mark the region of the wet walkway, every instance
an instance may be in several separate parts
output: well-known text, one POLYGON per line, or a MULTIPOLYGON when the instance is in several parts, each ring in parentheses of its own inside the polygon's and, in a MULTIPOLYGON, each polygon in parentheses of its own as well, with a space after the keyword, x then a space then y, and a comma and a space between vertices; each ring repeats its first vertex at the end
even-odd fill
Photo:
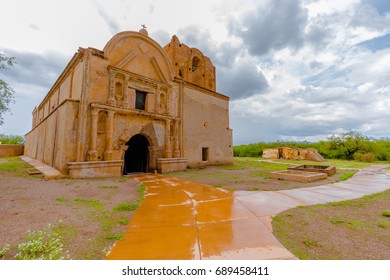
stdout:
POLYGON ((284 248, 272 234, 271 217, 285 210, 301 205, 307 205, 353 199, 369 194, 383 191, 390 188, 390 172, 385 170, 383 164, 362 170, 349 180, 334 184, 300 189, 277 191, 231 191, 207 186, 201 184, 161 175, 143 174, 134 177, 145 185, 148 193, 129 224, 124 239, 116 242, 111 252, 107 255, 106 259, 166 259, 170 260, 177 259, 295 259, 294 255, 284 248))

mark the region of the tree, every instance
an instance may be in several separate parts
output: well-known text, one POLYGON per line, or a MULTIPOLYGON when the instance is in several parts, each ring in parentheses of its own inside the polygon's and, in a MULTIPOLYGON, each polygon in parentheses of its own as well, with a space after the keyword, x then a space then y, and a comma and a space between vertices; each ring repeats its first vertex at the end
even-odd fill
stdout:
POLYGON ((328 138, 330 149, 333 152, 332 157, 343 159, 352 160, 355 153, 359 152, 360 153, 365 153, 369 152, 369 139, 358 132, 353 130, 348 131, 337 136, 333 135, 328 138))
MULTIPOLYGON (((14 91, 6 82, 1 79, 0 80, 0 125, 2 125, 4 121, 3 116, 5 112, 10 110, 9 105, 11 104, 10 103, 14 102, 14 91)), ((15 58, 13 57, 8 57, 4 54, 0 52, 0 70, 7 70, 15 64, 15 58)))

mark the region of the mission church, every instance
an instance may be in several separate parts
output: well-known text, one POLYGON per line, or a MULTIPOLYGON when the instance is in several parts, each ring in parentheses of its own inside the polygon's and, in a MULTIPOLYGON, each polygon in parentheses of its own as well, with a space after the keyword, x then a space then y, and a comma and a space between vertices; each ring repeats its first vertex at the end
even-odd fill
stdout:
POLYGON ((163 47, 149 37, 146 29, 142 28, 139 32, 126 31, 116 34, 106 45, 102 51, 92 48, 80 48, 70 61, 41 103, 33 111, 32 130, 26 135, 25 146, 25 155, 29 156, 57 169, 63 175, 75 178, 114 176, 136 172, 167 172, 205 165, 218 164, 231 164, 233 160, 232 143, 232 131, 229 125, 229 97, 216 92, 216 79, 215 68, 209 58, 203 55, 201 51, 181 43, 177 37, 173 36, 169 44, 163 47))

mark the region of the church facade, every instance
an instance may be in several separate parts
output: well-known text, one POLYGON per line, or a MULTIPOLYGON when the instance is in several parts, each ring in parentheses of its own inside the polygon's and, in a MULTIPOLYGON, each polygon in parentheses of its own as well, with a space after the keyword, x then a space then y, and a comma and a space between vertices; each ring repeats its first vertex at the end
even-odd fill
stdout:
POLYGON ((68 64, 39 106, 34 109, 32 129, 26 136, 25 145, 25 154, 55 168, 65 175, 75 178, 117 176, 134 172, 166 172, 204 165, 232 163, 233 158, 232 145, 232 131, 229 126, 229 98, 216 92, 215 68, 209 58, 203 55, 201 51, 182 44, 175 35, 169 44, 163 47, 149 37, 146 30, 142 29, 138 32, 127 31, 116 34, 106 45, 102 51, 92 48, 80 48, 68 64))

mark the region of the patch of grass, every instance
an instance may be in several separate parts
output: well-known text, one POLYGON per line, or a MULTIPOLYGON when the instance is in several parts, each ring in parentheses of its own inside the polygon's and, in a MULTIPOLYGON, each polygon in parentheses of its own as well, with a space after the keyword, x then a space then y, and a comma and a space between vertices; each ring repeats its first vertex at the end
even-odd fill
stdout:
POLYGON ((74 186, 75 190, 76 189, 80 188, 80 186, 74 186))
POLYGON ((104 225, 102 228, 103 231, 108 231, 112 229, 112 226, 108 225, 104 225))
POLYGON ((120 187, 116 186, 101 186, 98 188, 105 189, 116 189, 120 187))
POLYGON ((335 219, 331 219, 330 222, 333 224, 343 224, 345 221, 343 219, 337 218, 333 218, 335 219))
POLYGON ((136 210, 139 206, 140 205, 136 203, 134 204, 126 203, 122 203, 118 205, 113 208, 113 210, 122 212, 125 211, 132 211, 136 210))
POLYGON ((57 197, 59 198, 55 198, 55 201, 60 202, 65 202, 65 198, 61 197, 57 197))
POLYGON ((127 225, 129 221, 126 217, 120 217, 119 221, 117 222, 121 225, 127 225))
POLYGON ((4 259, 5 255, 6 255, 10 248, 10 245, 9 244, 5 244, 0 250, 0 258, 1 260, 4 259))
POLYGON ((7 162, 1 163, 0 166, 0 170, 11 172, 16 176, 21 177, 38 178, 43 177, 40 175, 34 175, 32 176, 28 175, 27 171, 33 167, 22 160, 18 157, 6 157, 7 162))
POLYGON ((218 184, 214 184, 213 187, 217 188, 221 188, 222 186, 222 184, 220 183, 216 183, 218 184))
POLYGON ((114 234, 107 236, 106 237, 107 240, 122 240, 124 237, 124 233, 116 233, 118 234, 114 234))
POLYGON ((382 216, 386 217, 390 217, 390 211, 384 211, 383 213, 382 211, 382 216))
POLYGON ((125 182, 129 179, 127 178, 122 176, 118 181, 119 182, 125 182))
POLYGON ((142 182, 140 186, 140 187, 137 191, 139 195, 138 202, 142 202, 144 200, 144 196, 146 192, 146 187, 142 182))
POLYGON ((74 201, 74 202, 84 206, 89 206, 95 208, 97 210, 102 210, 104 207, 104 203, 98 200, 92 199, 76 198, 74 201))
POLYGON ((385 228, 389 228, 390 226, 390 222, 386 221, 378 221, 377 223, 378 227, 385 228))
POLYGON ((370 203, 377 197, 381 194, 379 193, 375 194, 374 194, 363 196, 362 198, 354 200, 341 201, 337 202, 332 202, 328 203, 328 205, 340 207, 361 207, 366 205, 370 203))
POLYGON ((343 175, 337 180, 337 182, 344 181, 350 178, 358 172, 356 171, 345 171, 343 175))
POLYGON ((363 222, 358 220, 354 220, 350 221, 349 220, 346 224, 345 222, 345 226, 353 230, 356 230, 363 227, 363 222))
POLYGON ((304 245, 305 244, 307 247, 311 248, 314 248, 319 246, 319 244, 315 241, 307 239, 306 239, 302 241, 304 245))

